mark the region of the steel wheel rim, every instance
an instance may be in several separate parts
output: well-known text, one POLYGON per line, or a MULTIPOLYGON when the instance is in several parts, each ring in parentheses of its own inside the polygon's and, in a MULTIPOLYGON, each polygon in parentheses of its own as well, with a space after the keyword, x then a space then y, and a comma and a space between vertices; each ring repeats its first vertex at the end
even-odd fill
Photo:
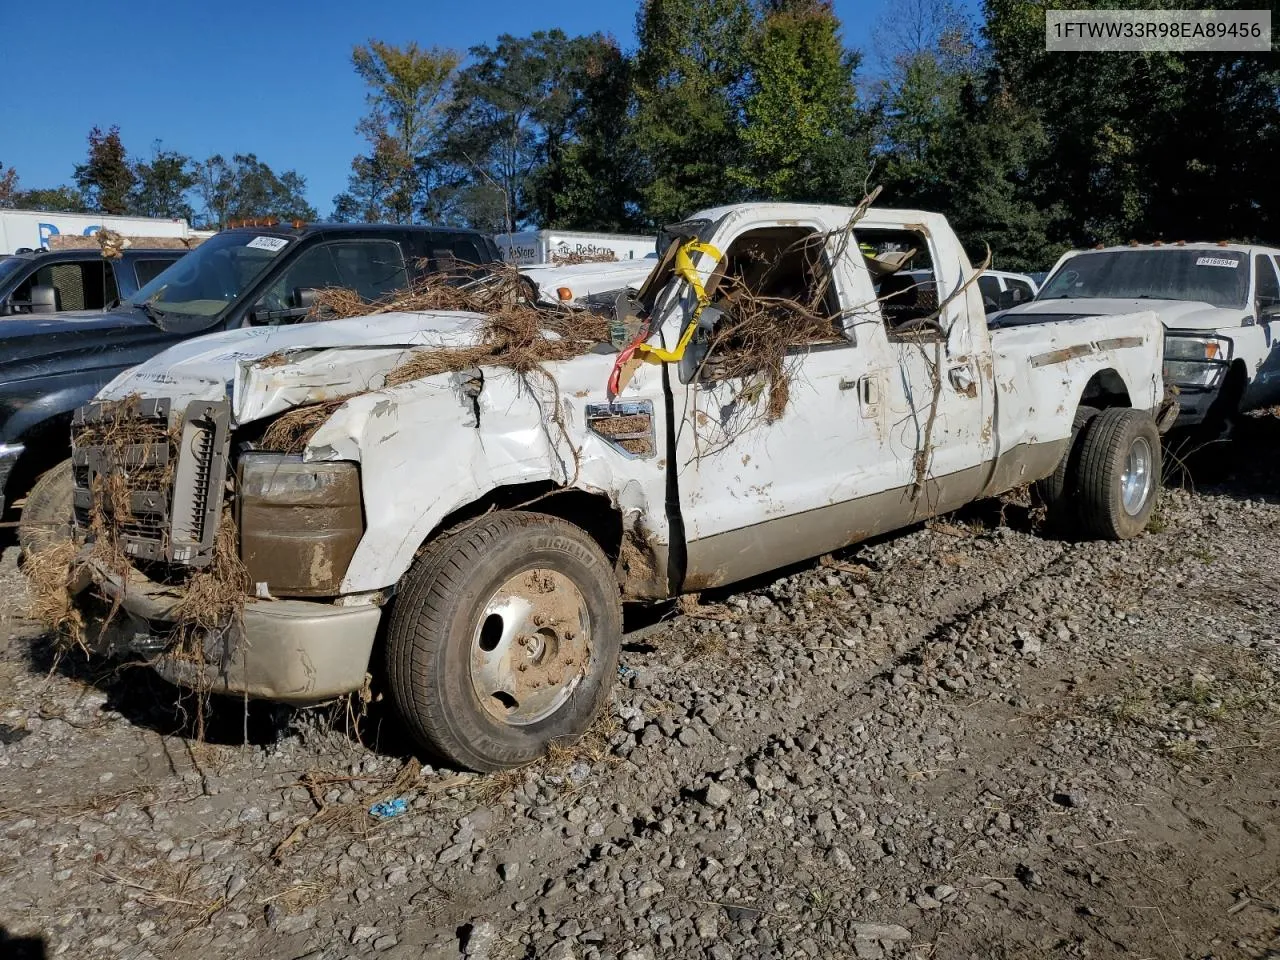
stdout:
POLYGON ((1153 457, 1150 445, 1145 437, 1136 437, 1132 443, 1128 451, 1123 472, 1121 476, 1121 494, 1122 504, 1127 514, 1134 516, 1140 513, 1149 497, 1153 483, 1152 470, 1153 457))
POLYGON ((525 570, 509 578, 491 595, 476 622, 471 642, 470 679, 476 696, 483 709, 496 720, 516 727, 541 722, 559 710, 586 676, 590 655, 590 614, 584 596, 571 579, 555 570, 537 568, 525 570))

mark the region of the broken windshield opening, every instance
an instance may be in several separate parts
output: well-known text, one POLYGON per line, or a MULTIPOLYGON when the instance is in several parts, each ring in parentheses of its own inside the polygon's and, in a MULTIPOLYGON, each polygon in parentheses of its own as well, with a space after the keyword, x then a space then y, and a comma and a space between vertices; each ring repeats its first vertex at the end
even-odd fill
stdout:
POLYGON ((1036 299, 1150 299, 1206 302, 1216 307, 1239 308, 1245 305, 1249 284, 1248 259, 1242 251, 1230 249, 1165 249, 1156 250, 1127 250, 1077 254, 1056 271, 1036 299))

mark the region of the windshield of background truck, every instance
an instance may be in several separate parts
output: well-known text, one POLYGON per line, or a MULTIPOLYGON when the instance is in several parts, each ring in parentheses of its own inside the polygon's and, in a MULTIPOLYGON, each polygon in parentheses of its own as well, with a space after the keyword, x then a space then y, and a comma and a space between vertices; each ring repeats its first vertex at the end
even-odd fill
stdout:
POLYGON ((1038 300, 1067 298, 1154 299, 1206 302, 1216 307, 1241 308, 1245 306, 1249 285, 1249 264, 1245 252, 1231 249, 1190 249, 1166 248, 1159 250, 1109 251, 1077 254, 1060 267, 1041 291, 1038 300))
POLYGON ((0 257, 0 284, 19 271, 28 261, 15 257, 0 257))
POLYGON ((204 318, 212 318, 241 297, 288 247, 292 241, 285 237, 246 232, 216 234, 156 276, 129 299, 132 305, 149 307, 157 314, 204 318))

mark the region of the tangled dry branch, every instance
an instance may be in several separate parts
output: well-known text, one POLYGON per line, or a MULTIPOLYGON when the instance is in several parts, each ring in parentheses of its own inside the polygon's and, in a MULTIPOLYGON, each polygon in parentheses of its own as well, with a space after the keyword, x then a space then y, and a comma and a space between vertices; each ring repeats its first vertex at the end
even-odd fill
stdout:
MULTIPOLYGON (((392 312, 450 311, 480 314, 477 342, 464 346, 415 349, 385 376, 384 386, 394 386, 440 374, 468 370, 487 365, 504 367, 521 374, 546 373, 543 364, 581 355, 610 340, 608 320, 592 312, 561 310, 535 305, 533 290, 514 267, 504 265, 482 280, 438 274, 428 275, 408 289, 370 304, 353 291, 340 289, 322 291, 313 314, 318 319, 359 317, 392 312)), ((262 444, 269 449, 296 452, 304 447, 314 433, 350 396, 345 396, 291 409, 275 420, 264 434, 262 444)))

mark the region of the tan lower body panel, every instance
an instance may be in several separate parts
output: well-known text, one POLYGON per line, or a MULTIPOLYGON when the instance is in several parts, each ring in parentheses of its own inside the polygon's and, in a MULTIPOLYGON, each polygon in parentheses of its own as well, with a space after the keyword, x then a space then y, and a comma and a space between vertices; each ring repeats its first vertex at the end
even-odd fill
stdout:
POLYGON ((976 499, 997 494, 1050 475, 1065 452, 1068 440, 1017 446, 995 460, 942 477, 931 477, 920 495, 912 497, 912 487, 902 487, 768 521, 690 542, 684 591, 691 592, 739 581, 946 513, 976 499))

